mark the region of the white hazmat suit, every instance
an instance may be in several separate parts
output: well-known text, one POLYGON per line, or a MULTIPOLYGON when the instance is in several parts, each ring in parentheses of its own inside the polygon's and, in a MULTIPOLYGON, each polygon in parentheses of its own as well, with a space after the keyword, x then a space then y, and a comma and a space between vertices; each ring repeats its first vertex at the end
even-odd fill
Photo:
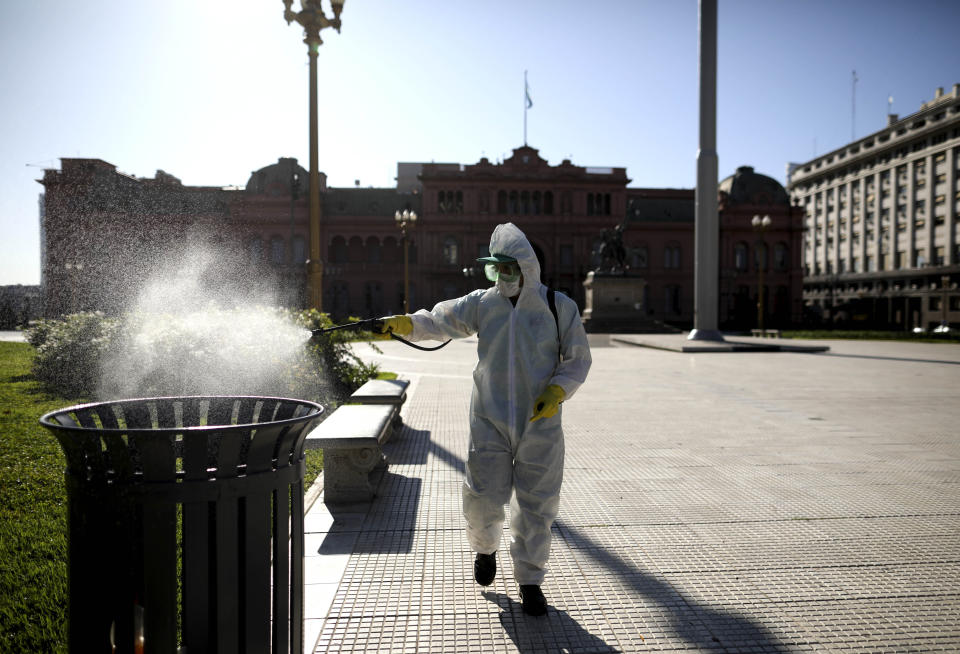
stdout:
POLYGON ((517 259, 524 281, 515 305, 494 286, 437 304, 432 311, 421 310, 411 316, 413 327, 411 340, 442 340, 478 334, 478 363, 473 373, 474 383, 470 412, 470 443, 462 495, 468 540, 476 552, 490 555, 498 549, 504 518, 504 504, 511 502, 511 552, 516 580, 521 585, 542 585, 549 555, 551 526, 557 515, 563 471, 564 442, 561 424, 562 408, 553 416, 531 422, 535 401, 548 385, 561 386, 568 401, 586 378, 592 359, 576 303, 559 292, 554 297, 559 320, 555 320, 547 301, 547 288, 540 283, 540 267, 531 244, 516 226, 509 222, 495 227, 488 251, 517 259))

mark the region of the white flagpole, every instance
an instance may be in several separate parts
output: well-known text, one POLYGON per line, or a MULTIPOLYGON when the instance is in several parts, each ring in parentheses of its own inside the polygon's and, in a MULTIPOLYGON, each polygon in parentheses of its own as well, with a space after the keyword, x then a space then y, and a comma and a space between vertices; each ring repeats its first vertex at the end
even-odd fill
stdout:
POLYGON ((527 72, 525 69, 524 74, 524 97, 523 101, 524 107, 524 134, 523 141, 525 147, 527 144, 527 124, 528 96, 527 72))

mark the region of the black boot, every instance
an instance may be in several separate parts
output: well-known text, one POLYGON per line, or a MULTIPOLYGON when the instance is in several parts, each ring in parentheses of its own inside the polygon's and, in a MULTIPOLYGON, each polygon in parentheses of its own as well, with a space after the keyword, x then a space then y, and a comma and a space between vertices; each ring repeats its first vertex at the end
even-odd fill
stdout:
POLYGON ((495 578, 497 566, 496 563, 496 552, 489 554, 484 554, 478 553, 476 557, 474 568, 476 582, 482 586, 489 586, 495 578))
POLYGON ((523 611, 527 614, 533 616, 542 616, 546 614, 547 610, 547 603, 539 585, 520 585, 520 592, 523 611))

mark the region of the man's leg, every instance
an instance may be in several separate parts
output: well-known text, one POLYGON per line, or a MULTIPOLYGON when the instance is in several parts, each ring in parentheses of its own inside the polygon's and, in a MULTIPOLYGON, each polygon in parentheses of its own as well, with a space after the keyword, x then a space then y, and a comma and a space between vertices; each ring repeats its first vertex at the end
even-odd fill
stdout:
POLYGON ((511 502, 511 552, 516 580, 519 585, 541 585, 545 575, 551 540, 551 527, 558 513, 560 488, 562 483, 564 452, 563 437, 559 414, 552 418, 541 420, 530 425, 520 441, 514 465, 514 496, 511 502))
POLYGON ((504 505, 510 500, 513 455, 509 442, 489 421, 472 416, 470 424, 470 447, 465 469, 465 479, 462 491, 463 512, 467 525, 466 533, 472 549, 481 554, 493 554, 499 546, 504 518, 504 505))

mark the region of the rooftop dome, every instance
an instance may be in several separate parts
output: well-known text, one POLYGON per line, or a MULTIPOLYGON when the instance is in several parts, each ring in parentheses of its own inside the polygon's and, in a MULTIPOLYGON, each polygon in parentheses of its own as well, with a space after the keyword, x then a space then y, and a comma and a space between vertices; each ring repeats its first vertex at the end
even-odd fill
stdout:
POLYGON ((742 166, 737 169, 735 174, 726 178, 719 183, 718 191, 727 195, 727 202, 734 204, 765 205, 790 205, 789 197, 783 186, 773 178, 754 172, 754 168, 750 166, 742 166))
POLYGON ((276 164, 272 164, 252 173, 246 185, 246 192, 259 195, 280 196, 289 196, 295 184, 298 186, 297 193, 300 197, 306 195, 308 183, 308 173, 303 167, 299 165, 296 158, 280 158, 276 164))

